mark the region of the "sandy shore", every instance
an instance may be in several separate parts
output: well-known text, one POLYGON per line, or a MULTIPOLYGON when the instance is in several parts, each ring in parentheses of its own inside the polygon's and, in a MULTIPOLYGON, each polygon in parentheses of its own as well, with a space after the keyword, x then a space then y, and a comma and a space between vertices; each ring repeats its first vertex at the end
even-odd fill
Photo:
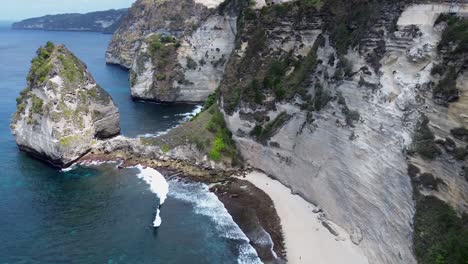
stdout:
POLYGON ((279 182, 270 178, 263 173, 253 172, 245 176, 247 180, 269 195, 273 201, 277 212, 279 216, 284 233, 286 250, 288 263, 293 264, 341 264, 345 263, 352 264, 368 264, 367 259, 360 250, 358 246, 354 245, 349 238, 349 236, 344 230, 337 227, 340 235, 337 237, 331 234, 317 219, 318 215, 312 211, 316 207, 307 202, 299 196, 291 194, 290 189, 286 187, 279 182), (346 238, 343 242, 338 238, 346 238))

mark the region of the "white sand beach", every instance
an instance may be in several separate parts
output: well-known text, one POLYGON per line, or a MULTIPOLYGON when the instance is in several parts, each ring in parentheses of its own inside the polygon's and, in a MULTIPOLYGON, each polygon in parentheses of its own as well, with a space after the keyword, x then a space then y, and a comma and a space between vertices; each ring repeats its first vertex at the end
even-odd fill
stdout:
POLYGON ((252 172, 242 179, 247 180, 269 195, 273 201, 278 214, 280 218, 285 238, 285 244, 287 255, 288 263, 293 264, 364 264, 368 263, 367 259, 360 250, 358 246, 354 245, 351 241, 348 234, 342 229, 334 225, 338 230, 340 235, 338 237, 331 234, 317 219, 318 214, 313 212, 315 206, 307 202, 299 196, 291 194, 291 190, 283 185, 278 181, 272 179, 262 173, 256 172, 252 172))

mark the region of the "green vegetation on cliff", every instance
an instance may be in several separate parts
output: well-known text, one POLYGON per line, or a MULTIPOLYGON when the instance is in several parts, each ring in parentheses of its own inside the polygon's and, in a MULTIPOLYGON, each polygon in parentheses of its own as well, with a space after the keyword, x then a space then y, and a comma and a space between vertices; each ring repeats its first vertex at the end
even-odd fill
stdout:
POLYGON ((233 158, 236 154, 236 149, 234 141, 232 139, 232 134, 226 126, 223 114, 218 110, 216 105, 216 108, 212 108, 207 111, 210 111, 212 115, 206 127, 206 129, 215 135, 213 143, 209 151, 209 156, 212 160, 216 161, 220 161, 223 156, 233 158))
POLYGON ((468 19, 452 15, 446 14, 442 14, 437 18, 436 24, 437 24, 443 21, 447 23, 447 27, 444 31, 442 35, 441 41, 439 42, 438 49, 440 50, 448 48, 448 46, 453 45, 455 46, 455 49, 451 50, 451 55, 462 54, 468 52, 468 19))
POLYGON ((446 74, 445 75, 434 88, 433 91, 433 97, 437 99, 441 99, 443 103, 444 104, 458 100, 459 96, 459 91, 457 88, 456 83, 458 75, 454 67, 450 67, 446 74))
POLYGON ((71 136, 66 136, 61 138, 59 141, 60 145, 66 148, 68 148, 72 146, 74 142, 78 140, 80 138, 76 135, 69 135, 71 136))
POLYGON ((285 112, 281 112, 273 121, 269 122, 263 126, 261 124, 257 124, 254 128, 250 133, 250 135, 254 137, 260 142, 265 145, 269 139, 280 129, 284 126, 284 124, 292 117, 285 112))
POLYGON ((435 137, 433 133, 430 129, 428 125, 430 120, 424 115, 418 121, 416 129, 413 136, 413 142, 411 146, 410 153, 414 152, 418 154, 422 157, 429 160, 433 159, 440 155, 441 151, 434 141, 435 137))
POLYGON ((62 50, 59 49, 60 54, 61 53, 58 57, 62 64, 62 75, 65 76, 66 80, 70 83, 74 82, 75 80, 78 81, 82 81, 84 68, 80 67, 81 64, 77 58, 72 54, 68 54, 64 55, 62 50))
POLYGON ((32 60, 32 65, 29 73, 27 79, 29 85, 33 86, 38 85, 42 83, 46 80, 47 76, 52 68, 52 65, 50 65, 50 59, 55 48, 54 44, 52 42, 48 42, 44 47, 40 47, 36 52, 37 56, 32 60))
POLYGON ((353 0, 349 1, 345 0, 329 0, 325 2, 325 6, 330 15, 331 23, 328 23, 328 29, 336 46, 337 52, 341 55, 346 54, 349 47, 353 47, 359 44, 364 35, 369 28, 374 25, 379 17, 378 11, 380 7, 378 1, 363 1, 353 0))
MULTIPOLYGON (((177 74, 174 68, 177 62, 177 55, 176 51, 180 44, 178 40, 171 36, 166 36, 159 34, 154 34, 147 38, 148 50, 153 62, 155 66, 154 77, 158 84, 157 87, 160 89, 170 89, 172 86, 172 82, 175 78, 177 74)), ((131 76, 131 81, 135 82, 136 75, 131 76)))
POLYGON ((464 264, 468 263, 468 215, 464 214, 460 216, 449 204, 433 196, 427 196, 419 192, 421 188, 438 191, 440 185, 446 184, 443 181, 429 173, 422 173, 418 167, 412 164, 408 164, 408 175, 410 176, 413 187, 413 192, 416 205, 416 212, 414 216, 414 233, 413 238, 414 250, 418 263, 423 264, 464 264))
POLYGON ((312 23, 316 18, 320 1, 296 1, 287 3, 265 7, 259 12, 248 8, 244 10, 239 23, 239 35, 243 36, 242 40, 238 38, 238 49, 240 45, 240 41, 249 42, 242 58, 231 58, 230 63, 236 67, 239 71, 230 73, 228 65, 227 81, 221 84, 221 90, 224 102, 224 109, 229 113, 233 112, 241 103, 247 104, 253 107, 266 105, 272 96, 277 101, 289 100, 298 94, 302 96, 306 93, 304 88, 308 78, 317 65, 317 49, 324 44, 325 40, 321 35, 305 57, 297 56, 290 52, 272 49, 270 41, 273 37, 269 29, 282 26, 281 21, 290 21, 294 27, 305 21, 312 23))
POLYGON ((197 149, 208 156, 212 160, 218 162, 222 162, 234 165, 241 165, 240 157, 233 140, 232 135, 225 123, 223 113, 219 111, 216 103, 191 120, 175 128, 166 134, 156 138, 140 138, 141 142, 146 145, 155 145, 160 146, 162 151, 165 153, 178 146, 183 146, 189 144, 195 145, 197 149))
POLYGON ((467 129, 463 127, 457 127, 459 128, 455 128, 450 131, 452 135, 456 138, 465 142, 468 142, 468 129, 467 129))
POLYGON ((468 19, 448 14, 441 14, 436 21, 435 25, 444 22, 448 24, 442 35, 441 40, 438 45, 438 50, 443 56, 443 61, 441 64, 434 66, 431 72, 433 75, 438 74, 442 77, 438 84, 434 87, 433 92, 434 101, 438 104, 446 106, 451 102, 457 101, 460 95, 460 91, 457 87, 457 79, 459 75, 467 66, 466 58, 468 51, 468 19))
POLYGON ((418 195, 417 202, 416 213, 414 219, 414 247, 416 256, 419 264, 464 264, 468 263, 468 215, 458 216, 454 209, 449 205, 435 197, 429 196, 418 195))
POLYGON ((34 95, 32 95, 31 98, 32 104, 31 108, 31 112, 37 114, 42 114, 43 112, 43 107, 44 103, 43 100, 34 95))

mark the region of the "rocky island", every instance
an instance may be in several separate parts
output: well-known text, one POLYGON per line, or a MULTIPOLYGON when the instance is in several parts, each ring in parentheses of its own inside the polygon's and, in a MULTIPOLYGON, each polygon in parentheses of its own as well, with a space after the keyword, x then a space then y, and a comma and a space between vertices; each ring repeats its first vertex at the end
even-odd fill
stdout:
POLYGON ((12 25, 12 29, 30 29, 52 31, 86 31, 99 32, 111 34, 119 27, 122 20, 127 13, 128 9, 120 9, 116 10, 112 9, 112 10, 93 12, 82 14, 74 13, 66 14, 48 15, 40 17, 27 19, 17 22, 12 25))
POLYGON ((37 55, 32 61, 32 65, 27 80, 27 86, 17 99, 17 110, 11 123, 11 128, 20 149, 57 167, 66 167, 88 152, 99 139, 104 139, 118 135, 120 131, 119 122, 119 112, 110 95, 96 83, 84 64, 77 58, 63 45, 56 45, 49 42, 43 47, 39 48, 37 55))

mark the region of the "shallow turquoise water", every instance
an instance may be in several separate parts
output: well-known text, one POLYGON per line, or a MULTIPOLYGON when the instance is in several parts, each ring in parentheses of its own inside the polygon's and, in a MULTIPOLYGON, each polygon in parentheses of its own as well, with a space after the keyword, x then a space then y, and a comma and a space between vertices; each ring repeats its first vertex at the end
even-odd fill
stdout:
POLYGON ((126 72, 116 67, 106 66, 104 62, 104 51, 111 36, 93 33, 24 31, 13 31, 0 24, 0 263, 207 263, 253 263, 258 261, 243 235, 214 195, 208 192, 205 185, 171 181, 169 197, 164 204, 161 213, 163 224, 158 230, 152 227, 157 201, 156 195, 149 190, 149 186, 137 177, 138 169, 118 169, 112 164, 90 167, 80 167, 68 172, 57 171, 19 152, 10 133, 9 126, 10 119, 15 109, 15 98, 26 84, 25 79, 35 50, 49 40, 59 43, 63 43, 85 62, 99 84, 111 94, 120 109, 122 133, 129 136, 158 133, 176 125, 183 119, 183 114, 193 110, 195 105, 163 105, 134 102, 130 99, 126 72))

